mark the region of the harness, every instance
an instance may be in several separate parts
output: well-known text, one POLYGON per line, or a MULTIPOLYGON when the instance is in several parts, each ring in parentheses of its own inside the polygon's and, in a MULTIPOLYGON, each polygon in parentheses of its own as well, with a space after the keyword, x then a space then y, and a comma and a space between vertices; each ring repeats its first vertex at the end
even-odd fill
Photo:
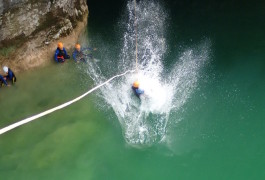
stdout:
POLYGON ((64 62, 65 60, 65 55, 64 51, 58 48, 59 52, 57 56, 58 61, 60 62, 64 62))

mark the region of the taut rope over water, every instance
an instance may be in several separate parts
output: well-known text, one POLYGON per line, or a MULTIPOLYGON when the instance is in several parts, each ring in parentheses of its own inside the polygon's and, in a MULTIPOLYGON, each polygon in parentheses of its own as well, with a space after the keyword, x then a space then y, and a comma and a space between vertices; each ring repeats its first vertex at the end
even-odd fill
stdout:
POLYGON ((51 109, 33 116, 17 122, 17 123, 12 124, 4 128, 0 129, 0 135, 5 133, 13 129, 18 127, 35 120, 39 118, 49 114, 53 112, 64 108, 80 100, 89 94, 96 90, 105 85, 114 79, 118 77, 120 77, 126 75, 127 73, 131 73, 135 71, 136 70, 129 70, 121 74, 114 76, 103 83, 93 88, 82 95, 70 101, 60 105, 51 109))
POLYGON ((135 31, 136 35, 135 42, 135 46, 136 50, 135 48, 136 63, 136 73, 138 73, 138 53, 137 38, 137 23, 136 8, 136 0, 134 0, 134 4, 135 18, 135 23, 134 21, 135 25, 135 31))

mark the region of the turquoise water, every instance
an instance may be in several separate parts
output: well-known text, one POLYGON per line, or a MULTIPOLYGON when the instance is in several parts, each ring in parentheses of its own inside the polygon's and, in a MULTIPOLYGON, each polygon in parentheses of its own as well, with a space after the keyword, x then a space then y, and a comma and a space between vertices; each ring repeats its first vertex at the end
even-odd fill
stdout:
MULTIPOLYGON (((265 72, 265 55, 264 14, 262 3, 249 5, 243 1, 240 5, 236 6, 236 2, 226 3, 198 3, 191 1, 187 3, 176 3, 172 2, 156 3, 159 10, 163 10, 166 20, 166 25, 162 34, 166 41, 166 49, 161 59, 163 66, 162 80, 172 70, 180 70, 174 63, 181 62, 181 56, 185 62, 188 58, 184 54, 190 50, 195 51, 201 56, 203 49, 200 45, 206 43, 208 55, 206 61, 197 73, 198 77, 190 76, 197 83, 189 89, 187 98, 177 98, 185 101, 180 107, 169 112, 166 132, 164 138, 146 146, 140 143, 136 146, 126 137, 125 128, 117 110, 117 105, 110 104, 105 98, 104 90, 95 92, 71 106, 16 129, 0 136, 0 177, 4 179, 161 179, 265 179, 264 130, 265 108, 265 72)), ((70 100, 85 92, 103 79, 93 76, 97 82, 92 80, 86 71, 88 65, 74 64, 72 61, 62 65, 54 65, 17 75, 19 80, 15 86, 0 89, 0 128, 70 100)), ((90 15, 86 40, 81 41, 99 49, 93 53, 102 72, 101 76, 108 78, 123 70, 123 67, 110 66, 110 62, 120 62, 121 50, 123 45, 126 17, 127 2, 107 3, 107 8, 102 7, 100 3, 91 1, 90 6, 90 15), (110 15, 110 11, 117 12, 110 15)), ((119 79, 117 85, 127 82, 123 79, 119 79)), ((182 91, 178 91, 174 94, 184 95, 182 91)), ((186 79, 182 85, 190 81, 186 79)), ((184 70, 191 69, 181 66, 184 70)), ((170 108, 176 104, 172 102, 170 108)), ((191 58, 191 63, 196 61, 191 58)), ((117 92, 121 89, 117 86, 117 92)))

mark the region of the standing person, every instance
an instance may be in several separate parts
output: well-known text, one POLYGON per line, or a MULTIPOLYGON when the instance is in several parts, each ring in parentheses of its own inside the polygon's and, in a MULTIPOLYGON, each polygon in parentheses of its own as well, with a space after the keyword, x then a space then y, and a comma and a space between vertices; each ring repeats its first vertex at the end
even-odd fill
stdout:
POLYGON ((55 52, 54 59, 57 63, 61 63, 65 62, 65 59, 70 59, 70 57, 67 53, 63 45, 64 44, 60 42, 59 41, 58 46, 55 52))
POLYGON ((8 80, 12 81, 13 85, 16 81, 17 80, 15 75, 11 69, 6 66, 4 66, 3 69, 6 74, 4 77, 5 80, 7 81, 8 80))
POLYGON ((81 45, 80 44, 76 44, 75 47, 75 49, 72 56, 74 57, 72 58, 76 61, 75 62, 79 63, 80 61, 83 62, 87 62, 87 57, 92 59, 93 57, 92 53, 91 52, 92 50, 96 50, 96 47, 95 49, 89 48, 81 48, 81 45), (84 52, 88 50, 88 51, 90 52, 86 53, 84 52))

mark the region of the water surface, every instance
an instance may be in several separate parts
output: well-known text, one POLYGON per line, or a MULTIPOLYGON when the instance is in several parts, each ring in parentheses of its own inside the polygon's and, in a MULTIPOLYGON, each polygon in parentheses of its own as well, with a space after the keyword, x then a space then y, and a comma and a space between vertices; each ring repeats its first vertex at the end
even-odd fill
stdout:
MULTIPOLYGON (((118 107, 105 100, 104 89, 92 94, 75 104, 0 136, 0 175, 6 179, 171 179, 265 179, 265 154, 264 156, 265 143, 264 138, 265 120, 265 82, 265 44, 264 3, 250 4, 243 1, 237 4, 236 1, 219 3, 204 1, 200 3, 189 1, 189 3, 168 1, 156 3, 156 7, 163 9, 166 20, 162 35, 166 43, 166 48, 159 60, 163 67, 160 83, 165 80, 168 74, 174 70, 175 65, 190 58, 182 58, 184 53, 193 50, 198 56, 204 49, 201 44, 210 43, 207 47, 207 60, 196 76, 196 86, 192 86, 191 90, 184 103, 178 108, 172 108, 168 115, 168 119, 164 138, 156 140, 146 146, 141 142, 134 146, 126 135, 122 119, 114 108, 118 107)), ((86 66, 77 65, 72 62, 61 65, 54 64, 46 68, 35 70, 18 75, 18 81, 15 86, 0 89, 0 128, 19 120, 48 109, 72 99, 92 87, 100 81, 110 77, 123 70, 124 66, 119 67, 111 66, 109 62, 115 62, 120 63, 124 46, 124 36, 128 29, 124 25, 128 20, 127 2, 107 3, 109 6, 102 6, 101 2, 91 1, 87 37, 81 41, 99 49, 93 53, 104 78, 92 80, 86 66)), ((126 84, 127 80, 121 79, 116 84, 126 84)), ((132 57, 129 50, 125 51, 132 57)))

